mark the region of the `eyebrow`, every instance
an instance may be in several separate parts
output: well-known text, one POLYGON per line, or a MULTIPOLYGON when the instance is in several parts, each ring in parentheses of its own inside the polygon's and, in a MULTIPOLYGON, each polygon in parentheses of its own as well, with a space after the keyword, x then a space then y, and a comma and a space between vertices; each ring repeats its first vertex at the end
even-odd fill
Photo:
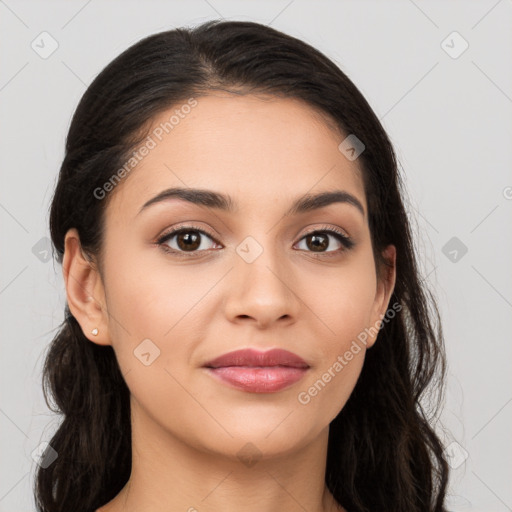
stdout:
MULTIPOLYGON (((237 212, 237 206, 235 201, 228 195, 206 189, 180 188, 175 187, 164 190, 154 197, 149 200, 142 206, 137 215, 152 205, 173 199, 180 199, 198 205, 216 209, 231 213, 237 212)), ((333 191, 326 191, 314 194, 307 194, 295 200, 291 207, 285 214, 285 216, 295 215, 323 208, 335 203, 344 203, 352 205, 360 211, 363 216, 366 214, 363 206, 359 200, 353 195, 343 190, 335 190, 333 191)))

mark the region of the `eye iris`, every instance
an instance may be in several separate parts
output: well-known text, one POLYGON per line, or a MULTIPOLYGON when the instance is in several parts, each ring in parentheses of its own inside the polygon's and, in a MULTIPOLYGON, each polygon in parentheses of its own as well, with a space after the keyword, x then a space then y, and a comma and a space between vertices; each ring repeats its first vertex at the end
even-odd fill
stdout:
POLYGON ((183 250, 188 251, 196 249, 200 246, 200 234, 196 232, 192 231, 188 231, 186 232, 182 232, 177 235, 177 242, 179 247, 183 250), (184 245, 181 243, 184 242, 184 245))
POLYGON ((325 235, 312 234, 314 235, 310 235, 306 238, 312 242, 307 244, 309 248, 314 248, 315 252, 318 248, 322 249, 326 249, 328 245, 328 237, 325 235), (319 243, 319 239, 323 239, 323 243, 319 243))

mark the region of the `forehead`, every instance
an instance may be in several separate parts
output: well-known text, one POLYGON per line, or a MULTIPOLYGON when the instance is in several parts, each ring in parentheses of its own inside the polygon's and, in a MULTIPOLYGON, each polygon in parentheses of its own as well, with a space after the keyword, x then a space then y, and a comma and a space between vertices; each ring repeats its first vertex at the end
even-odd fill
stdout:
POLYGON ((205 96, 196 97, 192 103, 185 101, 172 107, 156 116, 149 127, 148 137, 143 144, 149 147, 118 186, 112 199, 113 208, 133 211, 134 216, 146 200, 165 189, 175 186, 201 188, 221 191, 236 198, 238 204, 259 206, 281 200, 286 201, 309 192, 341 188, 357 196, 366 209, 362 177, 357 161, 349 161, 337 148, 346 136, 340 132, 329 117, 300 100, 270 96, 243 95, 216 92, 205 96))

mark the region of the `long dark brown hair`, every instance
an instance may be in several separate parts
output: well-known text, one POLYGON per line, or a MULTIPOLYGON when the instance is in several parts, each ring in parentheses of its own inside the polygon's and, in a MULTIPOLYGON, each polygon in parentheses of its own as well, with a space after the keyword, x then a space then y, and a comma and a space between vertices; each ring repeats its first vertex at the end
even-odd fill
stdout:
MULTIPOLYGON (((410 224, 403 202, 405 193, 393 147, 378 118, 357 88, 333 61, 306 43, 267 26, 252 22, 213 20, 193 28, 179 28, 146 37, 123 52, 102 70, 85 92, 73 116, 66 141, 65 153, 50 210, 50 229, 56 260, 62 264, 65 234, 71 228, 77 228, 83 250, 100 266, 107 200, 98 200, 96 193, 129 158, 135 147, 146 137, 152 118, 174 106, 217 89, 300 99, 332 119, 343 134, 353 134, 366 145, 358 161, 362 168, 375 261, 381 263, 381 251, 390 243, 397 248, 396 281, 390 304, 399 303, 403 309, 391 321, 383 323, 376 344, 369 350, 358 382, 346 405, 330 425, 325 483, 338 502, 351 512, 443 512, 448 469, 434 424, 442 400, 445 369, 444 345, 440 317, 433 294, 419 274, 410 224)), ((37 467, 34 492, 39 512, 90 512, 112 500, 128 481, 131 470, 131 434, 129 392, 111 346, 100 346, 88 340, 66 304, 65 317, 48 350, 43 370, 43 390, 47 405, 64 419, 49 444, 59 455, 47 468, 37 467)))

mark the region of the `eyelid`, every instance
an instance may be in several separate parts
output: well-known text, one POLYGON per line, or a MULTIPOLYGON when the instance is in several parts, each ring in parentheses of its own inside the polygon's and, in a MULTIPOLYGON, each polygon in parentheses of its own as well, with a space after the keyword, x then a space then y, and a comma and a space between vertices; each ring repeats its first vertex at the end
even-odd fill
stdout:
POLYGON ((301 235, 301 239, 306 236, 317 232, 334 232, 348 239, 352 238, 345 232, 346 231, 334 226, 328 225, 322 225, 324 226, 316 227, 312 228, 301 235))
POLYGON ((157 241, 162 239, 169 235, 174 234, 182 230, 198 231, 209 236, 214 240, 216 236, 213 232, 206 228, 195 225, 191 222, 184 222, 170 228, 157 237, 157 241))

